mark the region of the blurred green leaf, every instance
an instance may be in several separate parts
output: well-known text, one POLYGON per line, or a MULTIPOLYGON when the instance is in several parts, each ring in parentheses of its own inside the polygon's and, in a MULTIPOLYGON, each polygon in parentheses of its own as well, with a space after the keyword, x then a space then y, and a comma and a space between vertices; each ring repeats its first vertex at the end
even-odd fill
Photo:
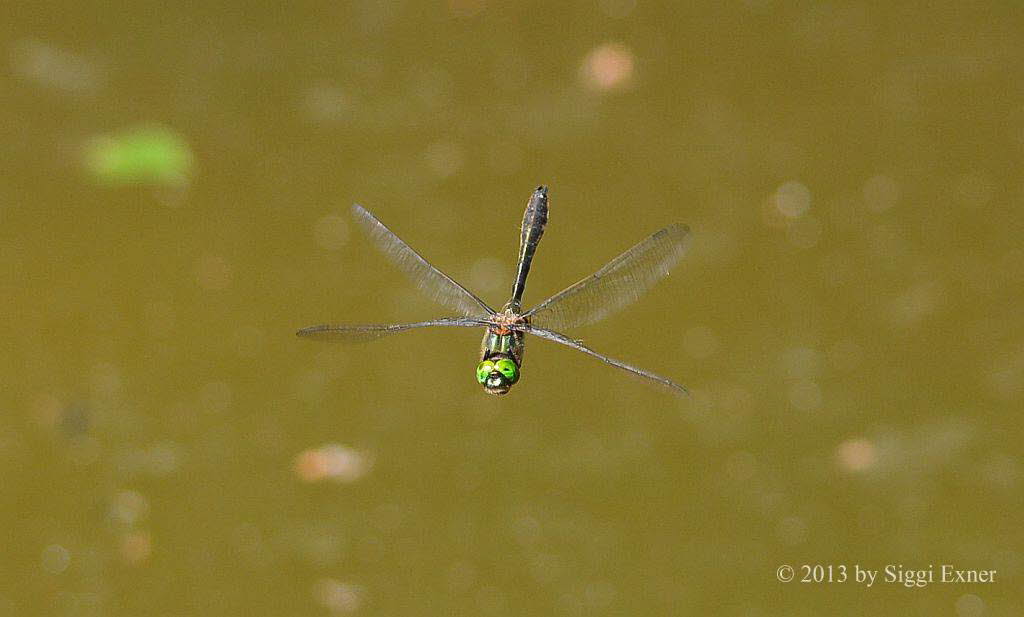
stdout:
POLYGON ((152 184, 168 186, 181 186, 188 183, 192 172, 194 157, 188 145, 183 138, 169 129, 158 127, 133 128, 118 134, 98 137, 89 144, 85 159, 85 165, 93 179, 103 184, 152 184))

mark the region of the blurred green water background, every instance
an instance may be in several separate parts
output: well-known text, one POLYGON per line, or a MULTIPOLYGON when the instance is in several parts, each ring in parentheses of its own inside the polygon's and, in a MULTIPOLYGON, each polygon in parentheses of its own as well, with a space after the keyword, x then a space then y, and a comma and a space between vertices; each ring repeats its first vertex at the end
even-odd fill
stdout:
POLYGON ((49 615, 1018 615, 1024 612, 1024 468, 1020 414, 1024 383, 1022 152, 1024 148, 1024 16, 1016 4, 785 3, 758 1, 693 5, 614 0, 558 4, 451 1, 281 5, 42 3, 4 6, 0 23, 0 340, 0 471, 3 475, 0 614, 49 615), (480 333, 422 331, 369 346, 337 348, 296 340, 294 329, 319 322, 416 320, 445 314, 406 283, 350 224, 348 205, 362 202, 433 262, 496 305, 509 293, 523 202, 539 182, 551 185, 551 221, 526 294, 538 302, 670 221, 690 223, 696 240, 682 265, 642 301, 604 322, 575 332, 597 349, 680 380, 694 392, 681 400, 543 340, 530 343, 522 382, 504 399, 486 397, 473 380, 480 333), (995 583, 925 586, 779 583, 775 568, 812 564, 921 569, 942 564, 997 570, 995 583))

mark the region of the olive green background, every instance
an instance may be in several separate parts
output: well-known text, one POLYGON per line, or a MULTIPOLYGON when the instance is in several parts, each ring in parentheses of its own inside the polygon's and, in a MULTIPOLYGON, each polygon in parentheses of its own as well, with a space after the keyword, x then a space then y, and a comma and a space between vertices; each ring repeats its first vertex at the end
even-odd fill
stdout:
POLYGON ((1016 3, 785 3, 759 0, 698 5, 621 0, 563 3, 442 2, 212 3, 190 9, 166 3, 21 3, 0 8, 0 376, 0 613, 14 615, 906 615, 1010 616, 1024 613, 1022 402, 1024 395, 1024 216, 1024 15, 1016 3), (641 301, 599 324, 572 332, 600 351, 677 379, 693 390, 681 399, 545 340, 529 342, 522 380, 505 398, 488 398, 474 381, 479 331, 416 331, 366 346, 332 347, 295 339, 296 328, 323 322, 411 321, 445 315, 378 256, 347 215, 358 200, 438 266, 497 306, 509 292, 524 200, 540 182, 551 186, 551 220, 527 289, 527 304, 541 301, 670 221, 690 224, 695 242, 683 262, 641 301), (152 125, 171 131, 191 147, 194 164, 188 185, 98 183, 82 160, 93 139, 152 125), (775 573, 782 564, 918 569, 945 564, 998 571, 991 584, 781 583, 775 573), (313 482, 299 472, 331 443, 351 474, 313 482), (593 80, 591 54, 603 48, 604 67, 623 78, 605 90, 593 80))

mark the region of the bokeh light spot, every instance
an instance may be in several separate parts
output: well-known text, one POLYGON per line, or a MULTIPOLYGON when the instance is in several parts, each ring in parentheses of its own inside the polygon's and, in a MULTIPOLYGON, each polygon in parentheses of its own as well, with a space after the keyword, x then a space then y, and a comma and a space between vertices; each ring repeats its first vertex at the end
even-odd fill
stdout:
POLYGON ((156 444, 147 450, 146 454, 148 471, 152 474, 158 476, 165 476, 175 472, 179 468, 180 460, 180 447, 174 442, 165 441, 156 444))
POLYGON ((899 198, 899 188, 896 182, 891 177, 884 175, 877 175, 868 179, 864 184, 862 191, 864 202, 868 209, 875 212, 882 212, 890 209, 895 206, 899 198))
POLYGON ((790 347, 783 352, 780 359, 780 365, 785 377, 793 379, 809 379, 818 374, 821 366, 821 355, 816 349, 809 347, 790 347))
POLYGON ((978 596, 974 594, 964 594, 957 599, 955 606, 957 617, 980 617, 984 614, 985 604, 983 600, 978 596))
POLYGON ((464 155, 463 148, 457 143, 442 140, 435 142, 427 147, 425 157, 428 167, 433 174, 441 178, 447 178, 453 176, 462 169, 464 162, 464 155))
POLYGON ((608 43, 595 48, 586 56, 581 69, 581 74, 584 85, 593 91, 604 92, 622 90, 631 85, 634 79, 635 67, 634 55, 628 47, 618 43, 608 43))
POLYGON ((97 63, 85 56, 62 49, 36 39, 24 39, 13 43, 10 52, 11 67, 14 74, 40 85, 69 93, 89 95, 95 94, 104 84, 103 73, 97 63))
POLYGON ((485 293, 495 292, 502 288, 507 283, 506 279, 508 275, 508 264, 494 257, 483 257, 474 261, 471 266, 468 279, 470 288, 485 293))
POLYGON ((345 246, 349 238, 349 226, 347 220, 340 215, 334 214, 330 214, 322 217, 317 220, 314 226, 313 234, 317 245, 326 250, 335 251, 345 246))
POLYGON ((121 371, 113 364, 106 362, 99 362, 92 367, 90 379, 93 394, 101 398, 108 399, 118 397, 123 391, 124 385, 121 371))
POLYGON ((139 522, 147 513, 149 508, 148 502, 142 494, 132 490, 122 490, 115 494, 111 506, 111 516, 120 523, 127 526, 132 526, 139 522))
POLYGON ((70 551, 63 546, 58 544, 53 544, 43 548, 41 556, 41 564, 44 570, 52 574, 59 574, 64 572, 69 567, 71 560, 71 556, 70 551))
POLYGON ((486 0, 448 0, 448 5, 450 13, 455 17, 460 18, 467 18, 478 14, 483 11, 486 6, 486 0))
POLYGON ((811 203, 811 193, 807 186, 797 181, 793 180, 784 183, 777 188, 770 198, 770 203, 774 206, 775 210, 787 218, 794 219, 801 217, 809 210, 811 203))
POLYGON ((137 565, 147 561, 152 551, 152 541, 151 536, 147 531, 136 530, 125 534, 121 539, 119 550, 122 559, 126 564, 133 565, 137 565))
POLYGON ((737 483, 745 483, 753 479, 758 470, 758 464, 754 455, 750 452, 741 450, 734 453, 725 460, 725 472, 730 479, 737 483))
POLYGON ((488 615, 498 615, 507 613, 507 600, 506 593, 498 587, 493 585, 486 585, 478 589, 475 597, 477 609, 483 614, 488 615))
POLYGON ((222 381, 211 381, 202 386, 199 392, 199 402, 205 411, 216 413, 221 413, 227 410, 231 405, 233 397, 232 389, 230 385, 222 381))
POLYGON ((777 537, 784 543, 790 545, 798 545, 803 543, 806 538, 807 528, 806 523, 803 518, 795 516, 783 518, 778 524, 776 530, 777 537))
POLYGON ((1006 491, 1015 490, 1020 483, 1022 475, 1022 467, 1020 462, 1017 458, 1003 454, 993 454, 985 463, 982 468, 982 476, 989 485, 1006 491))
POLYGON ((604 609, 611 605, 617 594, 615 586, 608 582, 604 581, 598 581, 587 584, 583 591, 583 595, 584 603, 590 608, 599 610, 604 609))
POLYGON ((858 472, 866 470, 875 465, 877 458, 877 450, 872 442, 863 438, 855 438, 844 441, 837 446, 835 454, 838 465, 845 471, 858 472))
POLYGON ((355 482, 366 475, 372 466, 372 462, 367 455, 352 448, 336 444, 328 444, 317 448, 304 451, 297 456, 294 466, 294 471, 301 481, 311 483, 323 480, 331 480, 343 483, 355 482))
POLYGON ((464 593, 470 589, 476 581, 477 575, 476 569, 472 564, 465 561, 457 561, 448 568, 447 577, 448 588, 455 593, 464 593))
POLYGON ((924 281, 913 286, 906 290, 891 301, 888 307, 888 315, 890 322, 894 327, 903 328, 910 328, 915 326, 924 319, 935 312, 939 303, 941 290, 937 283, 929 281, 924 281))
POLYGON ((319 123, 337 122, 345 118, 350 106, 350 101, 342 88, 331 84, 318 84, 308 89, 304 96, 304 109, 312 121, 319 123))
POLYGON ((363 606, 365 593, 360 586, 330 578, 324 578, 317 581, 313 586, 312 594, 316 602, 333 613, 351 613, 357 611, 363 606))
POLYGON ((232 269, 227 260, 220 256, 214 255, 205 255, 196 260, 194 268, 197 284, 204 289, 209 290, 222 290, 226 288, 230 285, 232 276, 232 269))

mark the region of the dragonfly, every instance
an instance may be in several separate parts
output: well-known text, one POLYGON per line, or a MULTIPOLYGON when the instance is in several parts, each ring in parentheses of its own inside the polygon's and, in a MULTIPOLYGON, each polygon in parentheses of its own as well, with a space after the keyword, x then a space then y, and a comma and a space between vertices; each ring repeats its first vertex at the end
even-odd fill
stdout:
POLYGON ((406 323, 343 325, 315 325, 298 330, 297 336, 322 341, 348 343, 372 341, 389 335, 416 329, 441 327, 484 328, 480 359, 476 369, 476 380, 489 395, 504 395, 519 381, 524 355, 526 334, 554 342, 593 357, 605 363, 680 394, 687 394, 686 388, 672 380, 597 352, 562 331, 601 320, 635 301, 668 273, 684 254, 689 243, 690 231, 686 225, 672 224, 657 231, 610 261, 599 270, 527 310, 523 310, 522 300, 528 274, 548 221, 549 199, 547 186, 536 187, 528 199, 522 223, 517 266, 510 299, 500 311, 495 311, 479 297, 426 260, 359 203, 352 206, 352 216, 379 250, 426 295, 455 313, 449 317, 406 323))

